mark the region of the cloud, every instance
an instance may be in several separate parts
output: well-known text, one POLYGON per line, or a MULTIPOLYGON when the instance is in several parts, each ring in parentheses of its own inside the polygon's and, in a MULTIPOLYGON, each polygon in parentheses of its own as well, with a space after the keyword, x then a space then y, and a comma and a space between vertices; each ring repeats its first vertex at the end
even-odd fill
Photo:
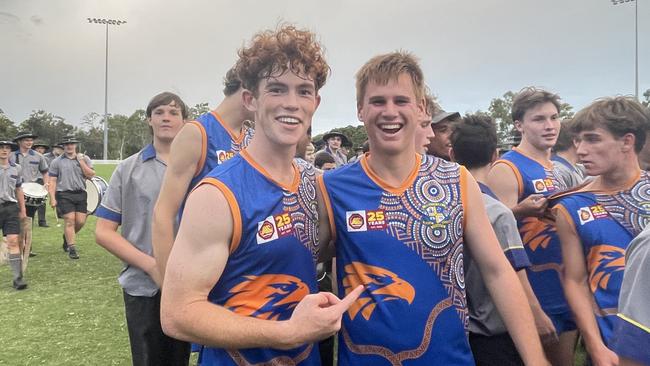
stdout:
POLYGON ((17 16, 13 14, 5 12, 0 12, 0 24, 14 24, 20 22, 20 18, 17 16))
POLYGON ((34 15, 30 17, 30 20, 34 25, 39 26, 43 24, 43 18, 42 18, 37 15, 34 15))

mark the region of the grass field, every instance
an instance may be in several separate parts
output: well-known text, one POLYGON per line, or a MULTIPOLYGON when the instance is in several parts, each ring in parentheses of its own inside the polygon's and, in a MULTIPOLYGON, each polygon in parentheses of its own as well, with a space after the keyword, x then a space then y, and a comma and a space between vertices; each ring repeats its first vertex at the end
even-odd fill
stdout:
MULTIPOLYGON (((70 260, 62 250, 62 228, 58 227, 52 209, 47 207, 49 228, 35 227, 33 231, 33 247, 38 256, 30 259, 26 275, 29 286, 27 290, 15 291, 11 285, 11 274, 7 265, 0 266, 0 358, 0 365, 131 365, 127 330, 124 315, 122 292, 117 282, 117 276, 122 266, 118 260, 94 242, 95 216, 89 216, 87 223, 78 236, 77 244, 80 260, 70 260)), ((96 165, 96 173, 108 181, 115 165, 96 165)), ((580 350, 576 358, 576 365, 583 365, 584 350, 580 350)), ((195 355, 190 364, 197 364, 195 355)))
MULTIPOLYGON (((78 236, 77 243, 80 260, 70 260, 62 249, 62 228, 57 226, 53 212, 49 206, 47 210, 49 228, 35 227, 33 231, 33 248, 38 255, 30 259, 25 277, 29 285, 28 290, 16 291, 11 287, 11 274, 7 265, 0 267, 0 365, 131 365, 127 330, 124 315, 122 293, 116 279, 122 266, 118 260, 94 242, 95 216, 89 216, 87 223, 78 236)), ((108 181, 115 165, 97 165, 96 172, 108 181)))

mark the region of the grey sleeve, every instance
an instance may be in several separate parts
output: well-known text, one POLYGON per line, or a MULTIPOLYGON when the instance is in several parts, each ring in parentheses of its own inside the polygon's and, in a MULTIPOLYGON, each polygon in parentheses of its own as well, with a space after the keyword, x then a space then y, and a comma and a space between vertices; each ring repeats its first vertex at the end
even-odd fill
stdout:
POLYGON ((496 219, 494 225, 495 233, 503 251, 515 248, 521 248, 523 245, 517 226, 514 216, 510 210, 506 212, 500 213, 496 219))
POLYGON ((57 159, 53 160, 51 165, 50 165, 48 174, 49 176, 58 177, 59 172, 58 161, 57 159))
POLYGON ((47 171, 48 170, 48 166, 47 159, 42 155, 40 155, 39 170, 42 173, 47 171))
POLYGON ((636 238, 633 241, 627 249, 624 277, 621 289, 619 301, 619 313, 640 323, 647 327, 650 326, 650 283, 647 276, 650 272, 650 231, 646 230, 636 238))
POLYGON ((94 170, 94 167, 92 162, 90 158, 86 155, 84 155, 84 159, 86 163, 90 168, 94 170))
POLYGON ((122 190, 123 164, 119 164, 111 178, 109 182, 107 191, 102 200, 101 205, 102 206, 116 213, 121 214, 122 212, 122 190))

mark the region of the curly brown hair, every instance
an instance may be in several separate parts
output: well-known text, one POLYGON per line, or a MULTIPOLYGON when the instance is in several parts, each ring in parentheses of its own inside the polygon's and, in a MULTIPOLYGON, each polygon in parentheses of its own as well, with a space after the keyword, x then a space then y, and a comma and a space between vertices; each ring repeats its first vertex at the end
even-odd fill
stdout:
POLYGON ((551 102, 556 108, 559 114, 561 107, 560 97, 558 95, 536 87, 525 87, 516 94, 513 99, 511 114, 513 121, 518 121, 523 122, 524 114, 530 109, 534 108, 539 105, 551 102))
POLYGON ((257 96, 259 82, 263 79, 281 75, 289 69, 297 75, 303 75, 314 81, 316 91, 323 87, 330 72, 330 68, 325 59, 323 48, 317 40, 315 34, 310 31, 299 29, 292 25, 282 25, 278 29, 262 31, 254 35, 250 45, 242 47, 238 52, 239 59, 236 66, 243 86, 257 96))
POLYGON ((363 106, 363 101, 368 83, 375 82, 380 85, 386 85, 389 81, 396 80, 400 74, 405 73, 410 76, 414 89, 414 93, 418 103, 422 101, 424 90, 424 81, 423 73, 416 57, 409 52, 401 51, 397 51, 391 53, 375 56, 363 65, 356 75, 357 105, 359 107, 363 106))

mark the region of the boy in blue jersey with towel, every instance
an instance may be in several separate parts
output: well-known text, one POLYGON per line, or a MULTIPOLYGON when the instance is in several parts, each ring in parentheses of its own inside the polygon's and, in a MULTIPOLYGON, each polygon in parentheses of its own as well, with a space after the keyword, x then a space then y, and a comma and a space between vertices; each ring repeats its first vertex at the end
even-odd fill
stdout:
POLYGON ((562 258, 560 244, 555 228, 551 223, 541 220, 548 205, 547 196, 562 191, 567 188, 559 178, 551 160, 551 150, 557 140, 560 129, 560 100, 558 96, 545 90, 530 87, 522 89, 513 99, 512 116, 515 126, 522 136, 521 143, 503 156, 493 166, 488 176, 487 184, 499 199, 503 203, 513 211, 528 257, 532 264, 527 270, 528 279, 544 312, 534 311, 536 325, 547 355, 552 364, 558 366, 572 364, 577 334, 574 320, 564 295, 560 278, 562 271, 562 258))
POLYGON ((170 160, 154 210, 152 226, 154 252, 160 273, 164 276, 166 262, 174 241, 175 227, 179 212, 190 190, 210 171, 235 155, 249 143, 253 133, 252 126, 244 121, 253 119, 253 114, 244 107, 242 101, 243 90, 235 65, 226 74, 224 81, 224 98, 215 110, 209 112, 186 124, 173 142, 171 149, 170 160))
MULTIPOLYGON (((646 134, 650 127, 650 112, 631 97, 601 98, 578 113, 573 120, 573 128, 576 134, 576 152, 588 175, 596 177, 588 184, 558 198, 555 206, 557 231, 561 240, 564 263, 564 289, 590 357, 595 365, 618 365, 618 357, 615 353, 618 339, 613 333, 617 323, 625 320, 617 317, 619 296, 625 267, 625 255, 630 243, 649 223, 648 200, 650 196, 650 176, 639 168, 638 155, 646 142, 646 134)), ((640 346, 623 343, 618 344, 625 350, 640 346)))
POLYGON ((335 243, 338 290, 348 295, 363 284, 364 291, 344 315, 339 338, 338 365, 474 365, 466 333, 468 323, 463 264, 464 243, 472 250, 489 289, 523 359, 529 365, 547 365, 534 327, 531 312, 520 284, 498 243, 487 217, 478 186, 469 173, 457 164, 416 152, 415 134, 424 118, 423 77, 420 67, 413 56, 402 51, 373 57, 357 74, 357 108, 359 120, 365 124, 371 150, 356 162, 325 174, 318 179, 321 196, 322 232, 328 232, 335 243))
POLYGON ((163 328, 168 335, 204 345, 199 358, 200 365, 286 364, 297 365, 320 365, 318 349, 314 342, 332 335, 339 329, 342 315, 357 298, 363 288, 358 287, 342 300, 329 293, 317 293, 315 266, 318 255, 318 215, 316 204, 315 172, 312 165, 294 163, 296 146, 306 133, 320 100, 319 92, 330 71, 314 33, 283 25, 278 30, 261 32, 255 35, 250 45, 239 50, 238 72, 244 87, 242 94, 245 107, 255 114, 256 133, 246 149, 209 173, 189 195, 177 237, 170 255, 162 293, 161 317, 163 328))

